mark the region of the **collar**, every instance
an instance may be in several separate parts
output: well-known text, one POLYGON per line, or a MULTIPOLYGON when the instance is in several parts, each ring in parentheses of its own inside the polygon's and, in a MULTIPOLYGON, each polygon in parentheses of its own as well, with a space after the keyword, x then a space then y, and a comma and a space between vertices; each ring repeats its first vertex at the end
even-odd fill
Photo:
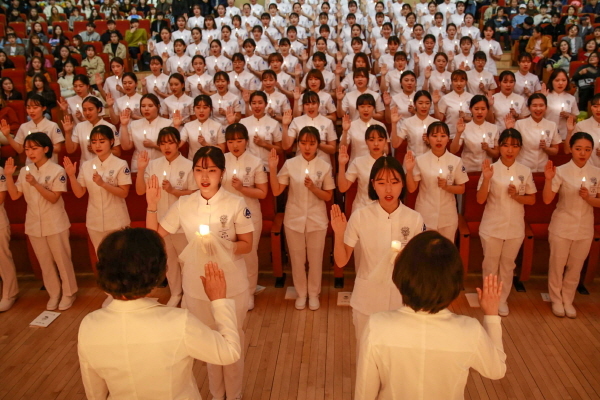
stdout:
POLYGON ((393 217, 397 216, 403 212, 403 209, 407 206, 404 206, 402 202, 399 199, 399 205, 391 214, 384 210, 379 202, 380 201, 376 201, 378 213, 379 213, 390 219, 393 217))
POLYGON ((212 198, 207 200, 202 197, 200 190, 197 191, 199 200, 201 205, 214 205, 219 204, 219 199, 225 194, 223 194, 225 190, 222 185, 212 198))
POLYGON ((433 314, 423 311, 416 311, 411 308, 407 306, 403 306, 398 309, 399 313, 400 312, 413 315, 430 316, 446 316, 452 313, 451 311, 446 308, 442 310, 435 314, 433 314))
POLYGON ((105 309, 116 312, 134 312, 154 307, 163 306, 163 305, 159 303, 157 298, 141 298, 133 300, 120 300, 114 299, 105 309))
POLYGON ((108 156, 103 162, 101 161, 100 160, 98 156, 95 157, 95 160, 97 160, 100 166, 105 166, 103 165, 108 164, 113 161, 112 160, 113 155, 112 152, 108 155, 108 156))

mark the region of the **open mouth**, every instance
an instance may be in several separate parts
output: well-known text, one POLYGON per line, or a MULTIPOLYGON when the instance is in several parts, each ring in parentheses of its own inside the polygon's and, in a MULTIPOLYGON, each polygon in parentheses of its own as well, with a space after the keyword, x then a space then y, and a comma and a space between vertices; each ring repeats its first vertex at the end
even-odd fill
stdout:
POLYGON ((203 188, 207 188, 210 187, 210 183, 201 183, 201 187, 203 188))
POLYGON ((387 201, 391 201, 393 200, 393 196, 389 195, 387 196, 386 196, 383 198, 387 201))

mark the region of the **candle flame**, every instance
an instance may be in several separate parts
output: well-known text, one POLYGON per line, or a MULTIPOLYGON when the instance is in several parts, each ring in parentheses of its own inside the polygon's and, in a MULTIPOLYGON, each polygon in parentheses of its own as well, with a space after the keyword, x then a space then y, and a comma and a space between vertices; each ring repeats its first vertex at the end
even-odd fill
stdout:
POLYGON ((97 168, 95 164, 93 164, 93 170, 96 170, 97 168))
POLYGON ((582 183, 585 183, 586 182, 586 178, 584 176, 582 179, 582 183))
POLYGON ((199 232, 201 236, 204 236, 209 234, 210 233, 210 229, 208 225, 200 225, 199 228, 199 232))
POLYGON ((26 166, 26 171, 30 171, 30 170, 29 166, 26 166))
POLYGON ((308 167, 306 170, 305 168, 305 174, 308 175, 309 173, 308 167))
POLYGON ((166 177, 167 175, 166 169, 163 173, 163 176, 166 177))
POLYGON ((510 178, 511 184, 514 180, 514 178, 512 175, 510 178))
POLYGON ((237 173, 237 169, 234 169, 233 174, 234 175, 238 174, 237 173))
POLYGON ((402 248, 402 243, 400 241, 394 240, 391 243, 391 248, 396 251, 399 252, 402 248))
POLYGON ((440 167, 439 172, 440 175, 443 174, 443 171, 440 167))

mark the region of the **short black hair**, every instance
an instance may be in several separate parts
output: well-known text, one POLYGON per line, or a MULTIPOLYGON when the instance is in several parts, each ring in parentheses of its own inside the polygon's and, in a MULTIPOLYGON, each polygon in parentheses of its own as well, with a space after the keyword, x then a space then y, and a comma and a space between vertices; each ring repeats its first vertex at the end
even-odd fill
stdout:
POLYGON ((159 132, 156 142, 159 146, 160 145, 168 140, 166 139, 172 139, 175 143, 179 144, 181 142, 181 138, 180 133, 175 127, 163 127, 159 132))
POLYGON ((249 136, 247 128, 243 124, 239 123, 233 123, 235 124, 228 125, 225 131, 225 137, 226 141, 228 140, 243 139, 249 142, 249 136))
POLYGON ((199 149, 195 154, 193 158, 193 169, 200 162, 202 167, 205 168, 207 159, 210 159, 214 163, 216 167, 223 171, 225 170, 225 158, 223 152, 219 147, 213 146, 204 146, 199 149))
POLYGON ((593 150, 594 147, 594 140, 590 134, 585 132, 577 132, 572 135, 569 141, 570 148, 574 146, 576 141, 581 139, 588 140, 591 144, 593 150))
POLYGON ((98 262, 96 266, 98 274, 97 283, 102 290, 116 298, 131 300, 145 296, 164 280, 166 273, 166 253, 163 240, 157 232, 144 228, 131 228, 127 227, 110 234, 103 240, 98 249, 98 262))
POLYGON ((373 181, 385 171, 390 172, 395 175, 399 175, 403 186, 399 198, 401 202, 405 198, 407 190, 406 177, 403 167, 397 159, 391 156, 383 156, 376 160, 371 169, 368 186, 368 195, 371 200, 378 200, 379 198, 374 188, 373 181))
POLYGON ((100 136, 105 138, 112 142, 111 144, 111 148, 113 148, 115 135, 113 129, 112 129, 106 125, 101 124, 94 127, 91 131, 89 136, 91 141, 92 139, 93 141, 94 136, 100 136))
POLYGON ((461 291, 464 273, 462 261, 456 245, 436 231, 427 231, 418 234, 411 239, 396 259, 392 279, 402 296, 403 303, 415 311, 422 311, 435 314, 446 308, 457 298, 461 291))
POLYGON ((523 146, 523 141, 522 136, 520 132, 513 128, 509 128, 511 129, 506 129, 502 131, 499 137, 498 142, 500 146, 504 143, 510 139, 512 139, 516 140, 520 148, 521 147, 523 146))
POLYGON ((27 135, 24 140, 23 147, 30 141, 37 145, 41 147, 46 147, 49 149, 45 153, 46 158, 51 159, 53 152, 53 144, 50 138, 46 133, 40 132, 34 132, 27 135))

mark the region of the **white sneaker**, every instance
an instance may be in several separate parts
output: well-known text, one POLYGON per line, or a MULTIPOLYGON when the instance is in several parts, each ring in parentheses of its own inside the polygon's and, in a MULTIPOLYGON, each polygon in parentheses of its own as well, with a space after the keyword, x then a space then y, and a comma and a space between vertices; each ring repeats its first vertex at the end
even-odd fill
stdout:
POLYGON ((552 306, 552 311, 554 315, 561 318, 565 316, 565 310, 563 304, 557 303, 553 303, 552 306))
POLYGON ((564 304, 564 308, 565 314, 567 317, 572 319, 576 318, 577 312, 576 314, 576 309, 574 308, 572 304, 564 304))
POLYGON ((58 306, 58 310, 63 311, 69 309, 73 304, 76 298, 76 295, 68 296, 64 295, 61 300, 58 306))
POLYGON ((250 311, 254 309, 255 305, 254 299, 254 295, 250 295, 248 299, 248 311, 250 311))
POLYGON ((309 300, 309 309, 313 311, 318 310, 320 307, 320 302, 318 297, 310 297, 309 300))
POLYGON ((305 297, 298 297, 295 302, 295 308, 299 310, 301 310, 305 309, 306 305, 307 298, 305 297))
POLYGON ((170 307, 177 307, 181 301, 182 297, 182 295, 174 295, 176 296, 171 296, 169 300, 166 305, 170 307))
POLYGON ((509 315, 509 308, 507 303, 503 303, 499 304, 498 314, 503 317, 505 317, 509 315))
POLYGON ((107 297, 102 304, 101 308, 105 308, 113 301, 113 297, 111 295, 107 295, 107 297))
POLYGON ((134 72, 139 72, 139 68, 137 64, 134 64, 133 69, 134 72))
POLYGON ((266 287, 259 285, 257 285, 254 293, 256 295, 262 293, 266 288, 266 287))
POLYGON ((12 297, 14 298, 6 299, 1 299, 0 302, 0 312, 4 312, 9 310, 12 307, 16 300, 16 297, 12 297))
POLYGON ((60 298, 56 297, 58 298, 50 298, 50 299, 47 304, 47 310, 52 311, 56 310, 59 304, 60 300, 60 298))

